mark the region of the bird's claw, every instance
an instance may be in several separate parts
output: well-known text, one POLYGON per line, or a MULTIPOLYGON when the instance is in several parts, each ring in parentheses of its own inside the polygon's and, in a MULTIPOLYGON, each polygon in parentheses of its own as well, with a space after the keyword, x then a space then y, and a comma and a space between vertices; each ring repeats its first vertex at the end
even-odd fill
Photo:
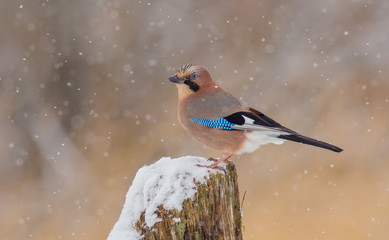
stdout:
POLYGON ((226 173, 226 169, 223 168, 223 167, 216 165, 213 164, 209 166, 208 165, 204 165, 196 164, 196 166, 201 167, 205 167, 207 168, 220 170, 224 172, 225 175, 226 173))
POLYGON ((229 165, 235 166, 233 162, 229 160, 224 160, 224 162, 225 162, 229 165))
MULTIPOLYGON (((227 160, 222 161, 228 164, 226 165, 228 165, 232 164, 230 165, 235 166, 233 162, 227 159, 227 160)), ((217 162, 219 159, 211 158, 206 159, 209 161, 217 162)), ((213 163, 211 166, 214 165, 213 163)))

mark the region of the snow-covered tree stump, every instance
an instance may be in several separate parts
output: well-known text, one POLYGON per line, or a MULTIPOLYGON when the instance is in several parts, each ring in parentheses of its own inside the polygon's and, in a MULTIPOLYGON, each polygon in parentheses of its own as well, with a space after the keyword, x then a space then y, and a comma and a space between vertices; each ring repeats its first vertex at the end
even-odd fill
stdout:
POLYGON ((232 165, 220 164, 224 171, 207 168, 212 162, 200 157, 188 156, 174 159, 164 158, 149 166, 142 167, 136 175, 128 193, 121 215, 108 237, 109 240, 155 239, 231 239, 242 239, 241 228, 242 224, 236 168, 232 165))

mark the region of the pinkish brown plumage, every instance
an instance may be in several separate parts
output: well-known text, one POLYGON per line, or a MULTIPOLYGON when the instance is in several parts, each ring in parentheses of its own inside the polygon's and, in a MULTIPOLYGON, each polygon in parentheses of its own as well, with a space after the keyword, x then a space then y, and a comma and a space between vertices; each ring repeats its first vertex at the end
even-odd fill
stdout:
POLYGON ((258 111, 252 108, 244 107, 240 101, 224 90, 213 81, 207 69, 201 66, 188 64, 181 67, 169 80, 177 85, 178 93, 178 117, 181 124, 186 131, 193 137, 200 142, 212 148, 226 152, 228 152, 211 166, 216 167, 218 163, 226 160, 234 154, 254 151, 261 145, 269 143, 282 144, 285 140, 289 140, 328 149, 340 153, 342 149, 327 143, 307 137, 301 135, 285 127, 258 111))

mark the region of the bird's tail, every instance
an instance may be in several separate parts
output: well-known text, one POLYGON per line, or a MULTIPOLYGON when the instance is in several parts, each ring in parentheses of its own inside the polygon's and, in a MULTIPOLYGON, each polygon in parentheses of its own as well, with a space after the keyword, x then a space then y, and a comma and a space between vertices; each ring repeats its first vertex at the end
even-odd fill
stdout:
POLYGON ((297 134, 291 134, 289 135, 281 135, 277 137, 279 138, 302 143, 326 149, 336 152, 341 152, 344 150, 340 148, 325 142, 321 141, 311 138, 297 134))

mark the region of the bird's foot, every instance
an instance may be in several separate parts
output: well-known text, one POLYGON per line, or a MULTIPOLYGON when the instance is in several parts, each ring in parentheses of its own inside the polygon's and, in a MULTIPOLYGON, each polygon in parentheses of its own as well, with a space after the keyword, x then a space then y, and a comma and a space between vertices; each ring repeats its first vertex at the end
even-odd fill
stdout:
POLYGON ((225 162, 229 165, 235 166, 233 162, 229 160, 224 160, 224 162, 225 162))
POLYGON ((211 158, 206 159, 209 161, 217 162, 218 160, 219 159, 211 158))
POLYGON ((200 167, 204 167, 212 169, 216 169, 224 172, 225 175, 226 173, 226 169, 222 168, 224 167, 219 166, 215 165, 217 166, 213 166, 213 164, 209 166, 208 165, 204 165, 196 164, 196 166, 200 167))
POLYGON ((221 170, 224 171, 225 174, 226 172, 225 168, 224 168, 220 166, 217 165, 223 161, 224 160, 219 159, 209 158, 208 160, 215 162, 209 166, 207 166, 208 168, 221 170))
POLYGON ((228 164, 226 165, 232 164, 230 165, 235 166, 233 162, 227 159, 223 161, 217 162, 221 159, 209 158, 206 160, 216 162, 211 165, 211 166, 215 165, 215 166, 219 164, 220 162, 224 162, 228 164))

